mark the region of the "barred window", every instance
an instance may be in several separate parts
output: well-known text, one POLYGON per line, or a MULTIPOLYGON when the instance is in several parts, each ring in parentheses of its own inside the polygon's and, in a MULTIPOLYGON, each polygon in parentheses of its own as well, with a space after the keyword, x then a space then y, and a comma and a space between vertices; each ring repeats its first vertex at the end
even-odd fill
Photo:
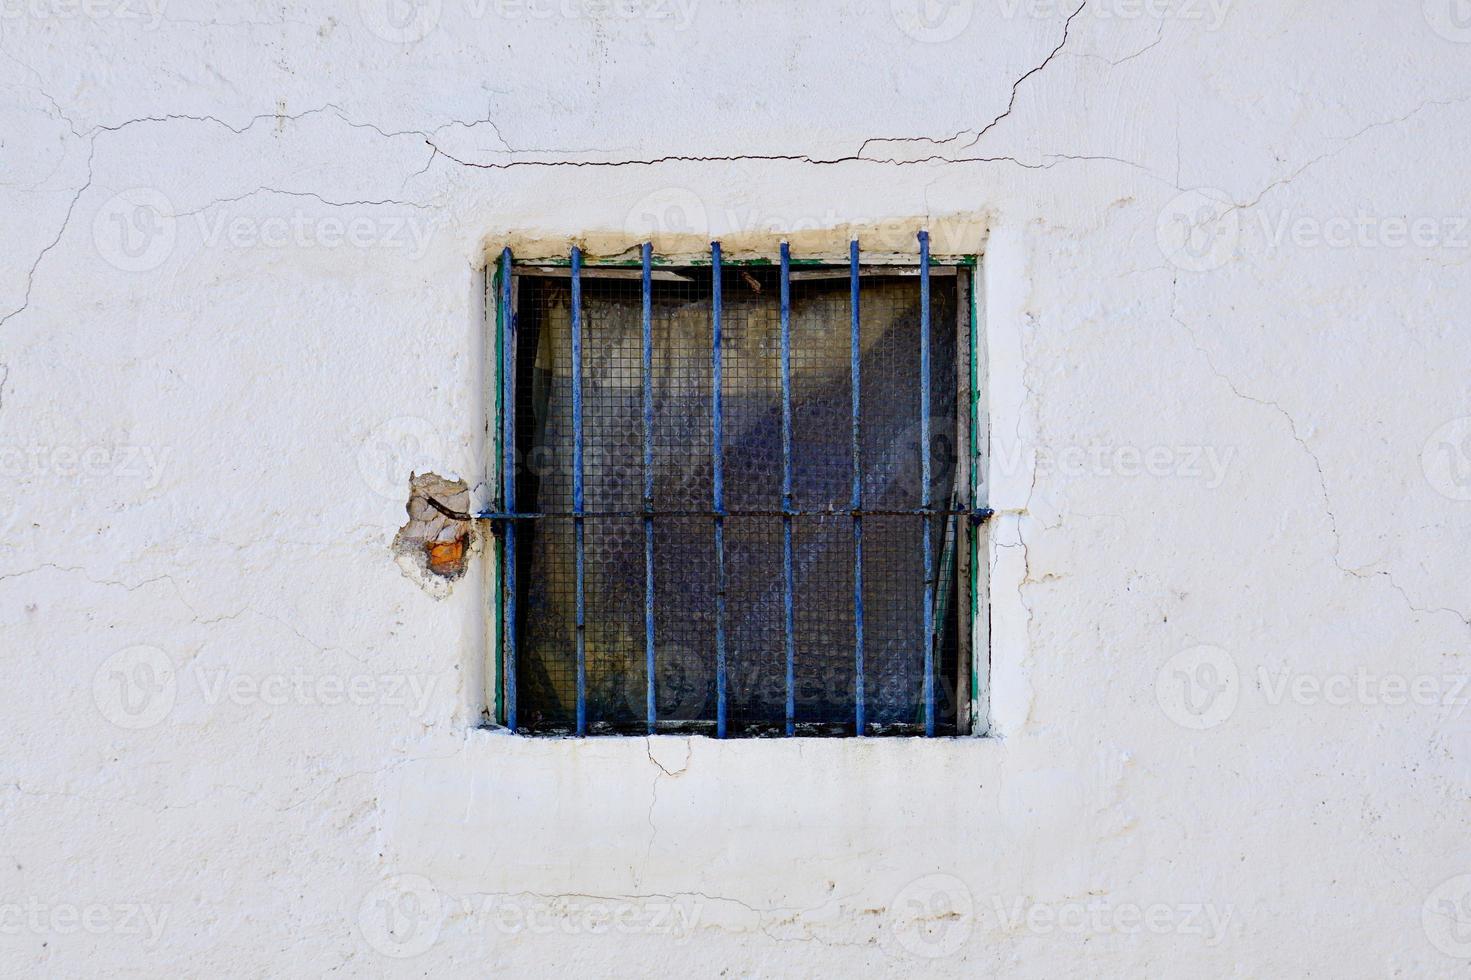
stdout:
POLYGON ((500 373, 496 425, 501 481, 492 520, 496 533, 498 722, 524 734, 702 733, 716 736, 958 734, 973 731, 977 682, 975 541, 984 516, 970 492, 978 435, 974 415, 972 261, 932 259, 924 233, 913 256, 863 256, 854 241, 847 264, 793 257, 784 242, 769 260, 731 262, 714 242, 707 262, 664 265, 647 244, 623 259, 588 261, 575 248, 565 262, 517 263, 508 249, 490 273, 500 373))

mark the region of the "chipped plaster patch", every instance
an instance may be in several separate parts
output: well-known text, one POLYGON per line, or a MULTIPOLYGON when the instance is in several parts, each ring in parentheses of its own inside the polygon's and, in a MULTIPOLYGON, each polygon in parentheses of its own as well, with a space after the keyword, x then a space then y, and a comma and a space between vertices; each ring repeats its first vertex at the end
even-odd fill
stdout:
POLYGON ((454 515, 467 515, 470 507, 469 490, 464 480, 449 480, 432 473, 411 475, 409 497, 405 507, 410 520, 400 528, 393 541, 392 550, 404 575, 436 599, 443 599, 451 593, 453 583, 464 575, 471 556, 479 550, 472 520, 454 515))

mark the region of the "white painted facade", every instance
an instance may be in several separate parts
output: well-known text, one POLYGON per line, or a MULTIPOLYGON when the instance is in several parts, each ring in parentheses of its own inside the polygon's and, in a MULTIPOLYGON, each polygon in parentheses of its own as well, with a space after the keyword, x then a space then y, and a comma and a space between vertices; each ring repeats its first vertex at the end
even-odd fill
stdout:
POLYGON ((813 4, 700 0, 431 0, 326 4, 20 0, 0 4, 0 471, 0 732, 4 737, 0 966, 6 974, 727 975, 1461 975, 1471 960, 1471 689, 1471 385, 1471 210, 1464 155, 1471 124, 1471 27, 1452 1, 1089 0, 1084 8, 1027 0, 813 4), (735 250, 842 247, 848 225, 900 243, 925 223, 982 253, 988 366, 992 737, 945 740, 520 739, 479 729, 488 676, 484 553, 441 599, 404 574, 392 551, 413 471, 483 481, 488 384, 480 273, 487 250, 725 241, 735 250))

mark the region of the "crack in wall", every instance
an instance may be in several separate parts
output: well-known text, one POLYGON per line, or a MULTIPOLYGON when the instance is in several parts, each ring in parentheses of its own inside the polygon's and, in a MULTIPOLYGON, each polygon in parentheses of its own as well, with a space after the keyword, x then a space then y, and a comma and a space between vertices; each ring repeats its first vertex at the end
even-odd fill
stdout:
POLYGON ((0 318, 0 327, 17 315, 26 310, 29 306, 36 273, 43 259, 59 243, 71 221, 74 210, 79 200, 93 182, 93 159, 95 152, 95 138, 89 145, 87 164, 87 176, 85 182, 77 190, 69 203, 60 226, 51 241, 41 249, 27 273, 25 288, 20 306, 0 318))
POLYGON ((525 167, 617 168, 626 167, 647 167, 680 162, 711 163, 754 161, 775 162, 794 162, 820 166, 827 166, 848 163, 865 163, 904 166, 928 163, 984 163, 1007 162, 1029 170, 1050 170, 1056 163, 1029 163, 1012 156, 950 157, 938 154, 915 158, 886 158, 870 157, 857 153, 826 157, 818 157, 803 153, 668 154, 654 157, 605 160, 512 160, 496 162, 477 162, 460 159, 427 139, 425 144, 436 150, 438 155, 468 168, 501 170, 525 167))
MULTIPOLYGON (((903 167, 920 164, 1009 163, 1028 170, 1050 170, 1061 162, 1114 162, 1164 180, 1143 164, 1107 155, 1041 154, 1041 162, 1028 162, 1011 155, 965 156, 936 153, 918 157, 875 157, 867 155, 869 144, 922 142, 942 146, 965 137, 965 129, 947 137, 866 137, 854 153, 821 158, 807 153, 674 154, 610 160, 549 160, 541 159, 477 162, 460 159, 438 146, 432 137, 442 130, 457 126, 468 129, 489 124, 508 153, 520 152, 506 140, 491 117, 471 120, 450 119, 431 129, 386 130, 373 123, 353 120, 335 103, 330 102, 291 115, 280 111, 253 115, 242 125, 234 125, 215 115, 173 114, 137 117, 110 124, 95 124, 84 136, 89 140, 87 178, 74 194, 55 237, 38 254, 28 271, 21 305, 0 317, 0 326, 28 308, 36 274, 44 257, 59 243, 71 221, 76 204, 91 185, 97 136, 147 123, 196 122, 217 125, 236 135, 244 134, 263 121, 292 122, 330 111, 349 127, 369 129, 388 139, 416 136, 432 149, 424 167, 406 176, 402 184, 428 171, 440 155, 463 167, 500 170, 524 167, 638 167, 680 162, 708 163, 754 161, 803 163, 820 167, 854 162, 903 167)), ((1306 162, 1289 174, 1268 184, 1250 201, 1232 203, 1232 210, 1254 208, 1269 191, 1287 184, 1323 160, 1336 156, 1355 140, 1374 129, 1403 122, 1430 106, 1456 105, 1471 100, 1468 96, 1449 100, 1427 100, 1406 114, 1369 124, 1343 139, 1343 144, 1306 162)), ((1072 22, 1086 8, 1085 0, 1065 20, 1061 39, 1045 58, 1013 81, 1006 109, 976 131, 975 135, 960 149, 969 149, 1014 111, 1020 86, 1053 62, 1066 46, 1072 22)), ((330 206, 396 205, 423 208, 431 206, 400 200, 333 202, 313 192, 296 192, 263 187, 236 197, 213 202, 199 210, 264 192, 313 197, 330 206)), ((39 85, 37 89, 76 136, 83 136, 69 116, 39 85)), ((1177 127, 1177 173, 1171 186, 1180 191, 1177 127)), ((1123 60, 1128 61, 1159 43, 1159 39, 1123 60)), ((6 53, 9 58, 39 77, 38 72, 6 53)))
POLYGON ((375 206, 397 205, 424 210, 433 210, 433 206, 410 201, 391 199, 336 201, 330 200, 315 192, 307 191, 293 191, 266 186, 262 186, 232 197, 216 199, 193 210, 176 212, 174 218, 193 216, 223 204, 234 203, 261 193, 270 193, 284 196, 310 198, 330 207, 375 206))
MULTIPOLYGON (((361 665, 368 663, 368 658, 354 653, 348 648, 317 643, 294 625, 281 617, 261 610, 250 602, 235 611, 206 618, 195 606, 186 599, 180 586, 170 573, 161 573, 130 584, 122 580, 91 577, 82 566, 66 566, 51 562, 45 562, 23 570, 0 574, 0 582, 28 576, 49 570, 67 574, 79 574, 91 585, 119 588, 128 593, 133 593, 147 586, 163 582, 169 585, 176 599, 189 613, 188 624, 196 626, 209 626, 236 620, 247 615, 252 615, 281 626, 319 654, 324 655, 336 654, 361 665)), ((197 646, 174 667, 180 671, 194 662, 202 651, 204 646, 197 646)))
MULTIPOLYGON (((1271 181, 1247 202, 1234 202, 1223 212, 1245 211, 1255 207, 1273 190, 1287 185, 1320 162, 1337 156, 1370 131, 1387 126, 1403 123, 1432 105, 1441 107, 1462 104, 1471 100, 1471 96, 1448 100, 1426 100, 1410 111, 1399 116, 1370 123, 1346 137, 1339 137, 1340 145, 1305 162, 1286 175, 1271 181)), ((1179 179, 1177 158, 1177 185, 1179 179)))
POLYGON ((1202 356, 1209 370, 1238 398, 1273 410, 1286 421, 1290 435, 1312 462, 1317 478, 1320 495, 1333 543, 1329 556, 1334 566, 1343 573, 1362 580, 1383 576, 1391 587, 1401 595, 1410 610, 1422 614, 1444 612, 1454 615, 1471 630, 1471 617, 1451 607, 1418 607, 1403 587, 1397 584, 1389 570, 1366 571, 1364 567, 1354 568, 1344 564, 1341 557, 1342 537, 1327 485, 1326 476, 1320 459, 1305 437, 1299 434, 1297 423, 1291 414, 1279 402, 1244 393, 1232 379, 1217 367, 1211 354, 1200 343, 1192 327, 1183 321, 1178 314, 1178 275, 1171 280, 1171 300, 1169 316, 1185 333, 1194 349, 1202 356))
MULTIPOLYGON (((653 751, 654 736, 645 738, 645 747, 648 761, 659 770, 654 776, 651 788, 651 798, 646 817, 649 828, 649 838, 646 845, 643 865, 648 866, 657 834, 654 819, 654 811, 657 805, 659 784, 662 778, 678 778, 688 770, 692 754, 692 747, 689 738, 681 738, 685 752, 684 763, 677 769, 671 770, 656 758, 653 751)), ((635 882, 640 881, 642 872, 635 872, 635 882)))
MULTIPOLYGON (((999 114, 977 131, 975 136, 962 149, 973 147, 985 134, 1010 115, 1015 106, 1019 88, 1026 80, 1044 69, 1063 48, 1066 44, 1073 19, 1079 15, 1086 6, 1086 0, 1080 4, 1065 20, 1060 41, 1039 64, 1025 72, 1012 84, 1007 107, 999 114)), ((924 142, 937 145, 952 143, 964 137, 969 130, 961 130, 947 137, 940 138, 923 136, 911 137, 870 137, 861 144, 858 153, 861 157, 871 142, 924 142)))

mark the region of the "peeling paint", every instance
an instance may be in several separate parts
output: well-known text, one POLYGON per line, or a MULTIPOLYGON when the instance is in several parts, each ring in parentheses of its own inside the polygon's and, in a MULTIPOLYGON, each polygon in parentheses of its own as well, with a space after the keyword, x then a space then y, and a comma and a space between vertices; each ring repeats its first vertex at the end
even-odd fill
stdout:
POLYGON ((585 229, 572 236, 523 228, 486 235, 481 244, 485 263, 495 264, 503 248, 510 247, 517 261, 566 260, 573 246, 581 248, 587 263, 638 263, 640 244, 649 241, 662 264, 708 263, 712 236, 717 236, 727 260, 774 259, 779 241, 788 241, 795 257, 847 265, 851 240, 858 239, 863 245, 866 262, 879 261, 884 255, 918 257, 915 234, 922 229, 930 230, 932 262, 971 258, 984 253, 991 213, 985 211, 898 215, 879 221, 839 222, 819 227, 725 228, 713 220, 705 230, 671 232, 655 228, 585 229))

